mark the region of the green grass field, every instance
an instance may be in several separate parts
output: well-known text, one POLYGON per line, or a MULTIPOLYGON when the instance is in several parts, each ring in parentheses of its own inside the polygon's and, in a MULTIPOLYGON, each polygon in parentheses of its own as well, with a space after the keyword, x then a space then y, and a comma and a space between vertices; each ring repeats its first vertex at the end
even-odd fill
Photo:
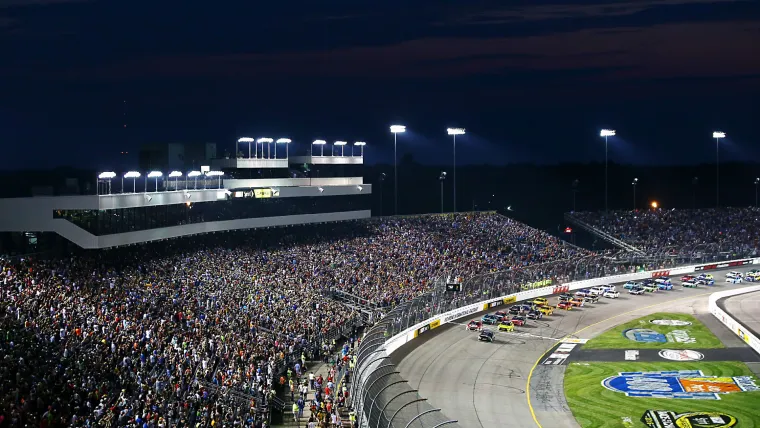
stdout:
POLYGON ((675 313, 655 313, 615 327, 592 339, 583 346, 584 349, 695 349, 724 348, 723 344, 707 327, 691 315, 675 313), (696 343, 689 343, 671 342, 659 343, 637 342, 629 339, 623 335, 623 331, 633 328, 646 328, 664 334, 677 330, 686 331, 691 338, 696 339, 696 343), (652 324, 650 320, 662 319, 686 321, 692 325, 682 326, 665 326, 652 324))
POLYGON ((627 397, 625 394, 608 390, 601 385, 602 379, 628 371, 702 370, 706 376, 745 376, 753 375, 744 363, 736 362, 658 362, 652 363, 632 362, 610 363, 585 363, 578 362, 568 365, 564 380, 564 388, 568 403, 578 423, 583 427, 604 427, 647 428, 640 420, 643 414, 649 409, 668 410, 678 413, 710 411, 720 411, 738 418, 737 427, 746 428, 760 427, 760 392, 741 392, 722 394, 720 400, 706 400, 627 397))

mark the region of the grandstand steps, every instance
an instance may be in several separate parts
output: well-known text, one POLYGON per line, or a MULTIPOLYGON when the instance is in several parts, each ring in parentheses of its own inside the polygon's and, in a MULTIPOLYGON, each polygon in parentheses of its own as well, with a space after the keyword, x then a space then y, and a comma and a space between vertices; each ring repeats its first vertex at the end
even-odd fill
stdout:
POLYGON ((570 213, 565 213, 564 217, 566 221, 615 246, 632 253, 642 256, 648 255, 642 250, 619 239, 579 219, 570 213))

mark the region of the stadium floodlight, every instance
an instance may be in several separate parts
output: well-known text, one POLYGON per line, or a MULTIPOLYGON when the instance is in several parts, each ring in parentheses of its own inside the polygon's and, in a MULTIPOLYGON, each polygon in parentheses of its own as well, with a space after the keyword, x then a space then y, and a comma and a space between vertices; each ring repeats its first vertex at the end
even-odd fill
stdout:
MULTIPOLYGON (((255 141, 253 138, 249 137, 242 137, 237 140, 238 144, 243 143, 247 143, 249 148, 248 152, 249 156, 250 159, 251 157, 251 144, 255 141)), ((236 146, 235 156, 236 158, 238 152, 237 148, 236 146)))
POLYGON ((724 132, 716 131, 711 134, 716 141, 716 207, 720 208, 719 197, 719 189, 720 191, 719 182, 719 142, 721 138, 726 138, 726 133, 724 132))
POLYGON ((397 163, 397 133, 406 133, 406 126, 402 125, 390 125, 390 131, 394 136, 394 214, 397 215, 398 213, 398 186, 397 163))
MULTIPOLYGON (((111 180, 116 177, 116 173, 114 172, 103 172, 98 175, 98 181, 107 181, 108 183, 108 194, 112 193, 111 192, 111 180)), ((99 194, 99 186, 98 184, 97 194, 99 194)))
POLYGON ((345 141, 337 141, 333 144, 336 146, 339 146, 341 149, 341 157, 345 156, 344 155, 344 148, 347 144, 347 142, 345 141))
POLYGON ((639 180, 638 178, 634 178, 632 182, 633 192, 633 209, 635 212, 636 208, 636 186, 639 180))
POLYGON ((321 151, 320 152, 320 156, 323 156, 323 149, 325 144, 326 146, 327 142, 324 140, 314 140, 312 143, 311 151, 311 155, 314 156, 313 151, 313 146, 316 145, 320 146, 321 151))
POLYGON ((757 209, 758 205, 758 186, 760 183, 760 177, 759 177, 754 180, 755 187, 755 206, 757 209))
POLYGON ((156 183, 156 192, 158 192, 158 179, 164 175, 161 171, 151 171, 146 177, 145 193, 146 191, 147 193, 147 184, 148 178, 154 178, 156 183))
POLYGON ((129 178, 133 179, 133 193, 136 193, 136 187, 135 181, 136 183, 136 178, 138 178, 141 176, 140 172, 134 171, 130 171, 126 173, 125 173, 122 178, 122 194, 124 189, 123 180, 125 178, 129 178))
MULTIPOLYGON (((221 188, 221 176, 225 175, 223 171, 208 171, 205 176, 214 177, 214 176, 218 177, 218 188, 221 188)), ((262 153, 263 151, 263 146, 262 148, 262 153)))
POLYGON ((457 211, 456 192, 457 185, 456 178, 456 136, 465 134, 465 128, 447 128, 447 134, 453 137, 453 177, 452 175, 453 183, 453 210, 456 214, 457 211))
POLYGON ((440 187, 441 213, 445 212, 444 211, 444 199, 443 192, 444 182, 446 178, 447 174, 444 170, 440 174, 439 179, 440 183, 440 187))
POLYGON ((270 145, 274 140, 271 138, 265 137, 257 139, 257 143, 262 143, 262 159, 264 156, 264 144, 268 145, 267 146, 267 160, 270 156, 270 145))
POLYGON ((288 147, 291 142, 292 142, 291 139, 287 138, 278 138, 275 143, 274 158, 277 159, 277 145, 280 144, 285 144, 286 148, 286 158, 287 160, 289 156, 288 151, 288 147))
POLYGON ((600 132, 600 137, 603 137, 605 140, 605 212, 609 211, 608 210, 608 137, 616 135, 616 131, 608 129, 602 129, 600 132))
POLYGON ((193 178, 194 180, 194 190, 197 190, 197 178, 202 175, 201 171, 196 171, 190 171, 187 175, 188 178, 193 178))
POLYGON ((352 147, 352 158, 354 155, 354 147, 360 147, 360 157, 364 158, 363 157, 363 151, 364 147, 366 144, 367 143, 362 141, 358 141, 354 143, 352 147))
POLYGON ((170 172, 168 176, 170 178, 174 178, 175 180, 175 190, 178 190, 178 178, 182 176, 183 175, 182 172, 178 171, 175 170, 175 171, 170 172))

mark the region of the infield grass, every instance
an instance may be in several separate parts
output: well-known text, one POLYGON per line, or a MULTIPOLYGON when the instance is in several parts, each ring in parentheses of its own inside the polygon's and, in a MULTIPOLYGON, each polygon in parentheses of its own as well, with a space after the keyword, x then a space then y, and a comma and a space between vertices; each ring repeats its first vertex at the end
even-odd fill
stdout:
POLYGON ((700 349, 723 348, 723 343, 703 324, 693 316, 680 313, 666 313, 655 313, 617 326, 592 339, 583 345, 583 349, 700 349), (687 332, 689 337, 695 339, 695 343, 670 342, 639 342, 631 340, 624 336, 623 332, 632 328, 644 328, 664 334, 670 333, 676 330, 687 332), (666 326, 653 324, 649 321, 658 319, 687 321, 692 325, 680 326, 666 326))
POLYGON ((726 413, 738 418, 738 428, 760 428, 760 392, 738 392, 720 395, 721 400, 646 398, 628 397, 622 393, 610 391, 601 385, 602 380, 610 376, 616 376, 619 372, 636 371, 700 370, 707 376, 723 376, 728 377, 753 375, 746 365, 740 362, 661 362, 645 363, 641 362, 595 363, 574 362, 567 366, 564 381, 565 394, 572 412, 581 427, 604 427, 647 428, 640 420, 645 411, 652 409, 665 410, 681 413, 700 411, 717 411, 726 413))

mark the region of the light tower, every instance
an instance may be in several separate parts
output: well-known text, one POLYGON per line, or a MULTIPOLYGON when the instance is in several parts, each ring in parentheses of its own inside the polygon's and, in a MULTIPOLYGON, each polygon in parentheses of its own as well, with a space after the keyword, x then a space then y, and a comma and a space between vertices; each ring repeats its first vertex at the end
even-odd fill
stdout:
POLYGON ((456 190, 457 186, 456 177, 456 136, 465 134, 465 128, 448 128, 447 133, 453 137, 453 212, 457 213, 456 190))
POLYGON ((719 197, 719 189, 720 191, 719 182, 719 143, 720 139, 726 138, 725 132, 713 132, 712 136, 716 141, 716 207, 720 208, 719 197))
POLYGON ((360 146, 360 157, 364 158, 363 157, 363 151, 364 147, 366 144, 366 142, 358 141, 354 143, 354 144, 352 147, 352 158, 354 155, 354 147, 358 146, 359 148, 360 146))
POLYGON ((397 164, 397 134, 406 132, 406 127, 403 125, 391 125, 390 130, 394 136, 394 215, 398 215, 398 187, 397 164))
MULTIPOLYGON (((249 160, 251 157, 251 144, 255 141, 253 138, 247 137, 242 137, 238 139, 238 143, 247 143, 248 145, 249 151, 248 149, 249 160)), ((236 155, 233 157, 237 157, 237 151, 238 153, 237 147, 234 155, 236 155)))
POLYGON ((616 130, 602 129, 599 135, 605 139, 605 212, 609 211, 608 210, 608 136, 616 136, 616 130))
POLYGON ((280 144, 285 144, 286 150, 286 159, 288 159, 289 155, 289 151, 288 147, 291 142, 292 142, 291 139, 287 138, 279 138, 275 143, 275 149, 274 158, 277 159, 277 145, 280 144))
POLYGON ((344 148, 347 144, 347 142, 345 141, 336 141, 334 144, 335 146, 339 146, 341 149, 341 157, 344 157, 344 148))
POLYGON ((638 182, 639 179, 638 178, 634 178, 632 182, 633 192, 633 209, 635 212, 636 208, 636 186, 638 182))
POLYGON ((262 158, 264 158, 264 144, 268 145, 267 146, 267 157, 265 158, 269 159, 270 157, 270 146, 273 141, 275 141, 271 138, 265 137, 263 138, 258 138, 257 142, 262 144, 262 158))
POLYGON ((312 142, 311 155, 314 156, 313 151, 313 147, 314 145, 318 145, 320 148, 320 156, 323 156, 323 151, 324 145, 326 145, 327 144, 325 140, 315 140, 312 142))

